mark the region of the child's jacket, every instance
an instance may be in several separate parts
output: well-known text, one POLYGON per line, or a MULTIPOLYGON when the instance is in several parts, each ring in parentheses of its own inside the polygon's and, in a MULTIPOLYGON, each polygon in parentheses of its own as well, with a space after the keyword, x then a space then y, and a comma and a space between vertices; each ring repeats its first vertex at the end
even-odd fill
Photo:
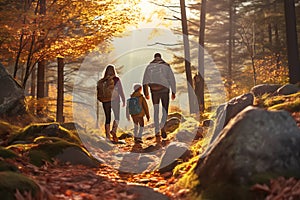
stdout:
MULTIPOLYGON (((142 117, 147 116, 145 117, 150 118, 148 106, 146 100, 143 95, 139 92, 133 92, 135 93, 131 94, 131 97, 139 97, 139 102, 142 108, 142 110, 139 114, 133 115, 130 116, 134 117, 142 117)), ((126 110, 126 114, 128 118, 129 116, 129 110, 127 105, 126 110)))

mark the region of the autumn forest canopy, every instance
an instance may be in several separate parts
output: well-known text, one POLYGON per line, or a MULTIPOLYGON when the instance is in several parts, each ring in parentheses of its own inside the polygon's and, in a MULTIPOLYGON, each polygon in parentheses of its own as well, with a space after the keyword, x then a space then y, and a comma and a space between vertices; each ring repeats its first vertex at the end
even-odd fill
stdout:
MULTIPOLYGON (((150 15, 144 17, 138 1, 125 2, 121 1, 16 1, 9 1, 1 0, 1 28, 0 37, 1 61, 20 82, 24 87, 28 83, 28 79, 37 66, 36 64, 44 60, 47 66, 58 57, 64 57, 70 62, 79 62, 82 57, 92 50, 103 52, 110 51, 109 43, 114 36, 126 31, 126 28, 136 25, 143 20, 156 20, 165 21, 162 24, 176 33, 182 34, 181 28, 179 2, 171 1, 162 2, 158 1, 152 4, 156 6, 150 15)), ((213 2, 208 0, 206 6, 205 47, 222 73, 225 85, 228 89, 231 97, 248 89, 255 84, 266 83, 288 83, 287 45, 284 6, 284 2, 275 0, 265 1, 244 1, 232 0, 213 2)), ((191 40, 198 40, 199 34, 201 3, 186 1, 188 16, 188 33, 191 40)), ((193 74, 197 73, 198 63, 192 63, 193 74)), ((191 49, 191 57, 197 57, 197 49, 191 49)), ((299 14, 299 2, 295 1, 296 14, 299 14)), ((296 15, 297 32, 299 33, 299 19, 296 15)), ((182 58, 177 61, 183 69, 182 58)))

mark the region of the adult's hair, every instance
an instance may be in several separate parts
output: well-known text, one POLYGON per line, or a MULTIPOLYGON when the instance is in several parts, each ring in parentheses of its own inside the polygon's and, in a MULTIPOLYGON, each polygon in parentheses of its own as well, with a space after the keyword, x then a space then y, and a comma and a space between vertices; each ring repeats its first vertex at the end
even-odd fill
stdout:
POLYGON ((115 66, 113 65, 108 65, 105 70, 104 77, 112 76, 116 76, 115 66))
POLYGON ((159 57, 157 58, 161 58, 161 54, 159 53, 155 53, 154 58, 159 57))

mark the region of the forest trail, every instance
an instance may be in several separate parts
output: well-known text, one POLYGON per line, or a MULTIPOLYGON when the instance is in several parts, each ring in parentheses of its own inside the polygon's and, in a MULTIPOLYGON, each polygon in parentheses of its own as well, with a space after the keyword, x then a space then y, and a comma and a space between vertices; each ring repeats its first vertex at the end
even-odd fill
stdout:
MULTIPOLYGON (((181 175, 173 176, 172 172, 159 173, 158 171, 146 172, 138 174, 132 173, 128 173, 117 170, 106 164, 102 164, 95 168, 91 168, 80 165, 62 164, 57 162, 51 163, 47 163, 41 167, 37 167, 22 159, 10 160, 10 162, 18 167, 22 173, 32 178, 38 182, 43 191, 44 195, 51 198, 64 200, 67 199, 85 200, 106 199, 140 199, 139 194, 132 190, 132 186, 145 186, 142 191, 143 192, 147 191, 147 188, 153 188, 153 190, 149 192, 155 194, 158 192, 167 196, 166 198, 173 199, 183 199, 188 190, 184 189, 178 189, 175 185, 185 172, 181 171, 181 175)), ((154 138, 144 140, 144 143, 136 146, 131 138, 127 138, 125 144, 116 144, 125 151, 132 151, 143 152, 145 147, 152 146, 154 138)), ((156 145, 165 145, 171 141, 167 140, 163 140, 162 142, 156 145)))

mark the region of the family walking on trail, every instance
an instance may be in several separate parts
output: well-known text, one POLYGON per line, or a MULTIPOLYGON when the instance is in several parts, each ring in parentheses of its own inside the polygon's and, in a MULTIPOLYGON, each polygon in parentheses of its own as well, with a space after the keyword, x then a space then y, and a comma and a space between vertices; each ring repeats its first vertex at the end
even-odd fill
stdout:
POLYGON ((176 98, 176 83, 174 74, 169 64, 163 60, 160 53, 155 53, 154 58, 146 68, 143 77, 142 84, 134 84, 132 93, 126 103, 122 84, 120 79, 117 75, 114 65, 108 65, 105 70, 104 77, 99 80, 97 84, 97 99, 102 103, 105 116, 105 133, 107 140, 111 140, 111 135, 114 143, 118 143, 118 138, 116 134, 120 118, 120 111, 121 101, 124 108, 126 105, 126 116, 129 121, 130 119, 130 115, 134 124, 134 139, 135 143, 142 143, 142 135, 144 128, 144 117, 146 117, 149 122, 150 116, 147 101, 145 101, 150 99, 149 89, 150 87, 151 98, 154 112, 153 116, 156 141, 160 143, 161 137, 166 138, 167 136, 166 131, 164 126, 167 119, 169 106, 170 92, 172 101, 176 98), (162 115, 160 120, 159 117, 160 101, 162 106, 162 115), (111 112, 113 110, 114 120, 111 128, 111 112), (142 90, 144 94, 143 97, 142 90))

